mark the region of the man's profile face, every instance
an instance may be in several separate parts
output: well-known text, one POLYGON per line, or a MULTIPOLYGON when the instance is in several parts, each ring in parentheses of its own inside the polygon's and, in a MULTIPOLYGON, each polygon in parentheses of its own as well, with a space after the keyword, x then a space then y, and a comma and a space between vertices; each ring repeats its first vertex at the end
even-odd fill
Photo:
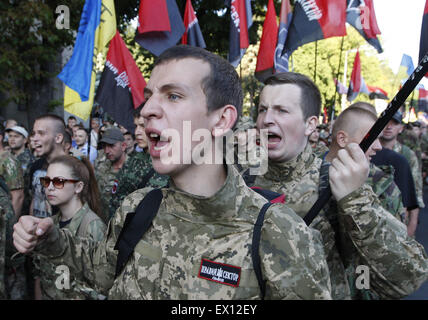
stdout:
POLYGON ((146 133, 145 134, 144 118, 140 116, 141 117, 135 117, 134 120, 134 124, 136 125, 135 132, 135 140, 138 146, 139 147, 143 149, 147 148, 148 144, 148 139, 146 133))
POLYGON ((264 129, 268 129, 268 155, 270 159, 276 162, 283 162, 288 161, 294 158, 303 151, 307 143, 308 135, 305 122, 300 104, 301 102, 301 90, 297 85, 291 84, 266 85, 261 92, 256 125, 259 130, 264 129))
MULTIPOLYGON (((367 118, 361 117, 361 118, 357 120, 358 126, 357 130, 351 135, 349 135, 349 142, 348 144, 353 142, 354 143, 360 144, 363 139, 369 131, 373 125, 374 125, 375 121, 367 118)), ((370 161, 372 156, 373 156, 377 153, 376 152, 381 150, 382 149, 382 145, 380 143, 379 139, 376 139, 370 146, 366 152, 365 153, 367 160, 370 161)))
POLYGON ((125 150, 126 146, 123 142, 117 142, 113 144, 109 144, 105 143, 104 146, 104 151, 107 158, 113 163, 117 162, 121 157, 123 154, 125 150))
POLYGON ((155 67, 145 90, 146 102, 141 112, 145 124, 149 150, 155 170, 162 174, 167 174, 171 176, 184 170, 186 166, 192 166, 183 160, 183 154, 189 154, 189 150, 200 142, 192 142, 190 138, 194 131, 201 128, 210 130, 215 123, 212 113, 208 114, 206 98, 201 85, 203 80, 210 72, 209 64, 200 60, 192 58, 187 58, 179 60, 172 60, 161 64, 155 67), (180 150, 179 163, 172 163, 166 164, 161 158, 161 151, 163 155, 172 153, 172 149, 180 150), (166 136, 165 129, 178 133, 179 141, 166 136), (184 134, 184 126, 191 124, 190 134, 184 134), (182 145, 186 146, 184 151, 182 145))

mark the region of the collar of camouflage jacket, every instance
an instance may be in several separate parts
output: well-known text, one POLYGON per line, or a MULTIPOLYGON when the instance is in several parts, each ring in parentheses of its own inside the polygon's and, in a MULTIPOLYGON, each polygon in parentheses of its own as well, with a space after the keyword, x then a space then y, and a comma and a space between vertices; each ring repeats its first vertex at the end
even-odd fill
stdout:
MULTIPOLYGON (((86 203, 75 213, 70 222, 65 228, 69 229, 73 234, 73 235, 77 235, 77 232, 84 216, 90 209, 87 203, 86 203)), ((61 216, 58 212, 58 214, 54 216, 54 223, 58 226, 61 216)))
POLYGON ((315 156, 312 152, 312 146, 308 142, 303 152, 299 154, 296 158, 286 162, 277 162, 269 161, 267 174, 265 174, 265 178, 274 181, 281 181, 288 182, 294 180, 298 178, 310 167, 314 160, 315 156))
MULTIPOLYGON (((223 185, 213 196, 209 197, 200 196, 188 193, 177 188, 171 178, 169 188, 165 189, 166 197, 171 197, 174 204, 174 210, 180 217, 194 221, 206 222, 231 218, 235 215, 241 206, 243 199, 253 192, 246 185, 244 181, 236 169, 231 164, 226 166, 227 173, 227 177, 223 185)), ((168 199, 168 203, 172 203, 168 199)))

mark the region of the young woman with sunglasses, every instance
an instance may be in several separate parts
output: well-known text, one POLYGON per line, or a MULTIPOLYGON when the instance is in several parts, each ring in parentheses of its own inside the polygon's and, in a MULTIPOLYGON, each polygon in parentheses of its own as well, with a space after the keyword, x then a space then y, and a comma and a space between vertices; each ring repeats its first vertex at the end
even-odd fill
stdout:
MULTIPOLYGON (((92 166, 85 156, 80 160, 74 157, 67 155, 55 158, 48 166, 46 176, 39 179, 40 180, 45 192, 47 200, 50 204, 59 208, 59 214, 53 217, 54 223, 59 225, 60 228, 67 229, 75 236, 88 238, 95 242, 100 241, 103 237, 106 227, 103 221, 100 217, 100 204, 99 192, 92 166)), ((60 267, 51 264, 46 259, 38 258, 39 263, 36 265, 40 275, 40 287, 42 299, 96 299, 100 298, 95 290, 86 286, 72 278, 67 279, 67 266, 61 266, 60 267)))

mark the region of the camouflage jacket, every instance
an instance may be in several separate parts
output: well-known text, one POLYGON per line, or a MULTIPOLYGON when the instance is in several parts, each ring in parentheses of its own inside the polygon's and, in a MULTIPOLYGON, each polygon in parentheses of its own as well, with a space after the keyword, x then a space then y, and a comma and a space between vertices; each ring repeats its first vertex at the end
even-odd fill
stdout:
POLYGON ((405 157, 409 163, 415 185, 415 188, 418 201, 419 208, 423 208, 425 207, 423 199, 423 189, 422 172, 416 154, 408 147, 398 142, 396 142, 392 150, 399 153, 405 157))
POLYGON ((126 196, 139 189, 146 187, 160 188, 167 185, 169 177, 161 175, 153 170, 151 159, 149 154, 144 152, 138 152, 134 151, 128 155, 128 159, 117 175, 117 185, 116 192, 112 194, 109 204, 110 219, 113 216, 120 204, 126 196), (144 181, 147 174, 151 174, 149 181, 144 181))
POLYGON ((14 155, 8 151, 0 151, 0 175, 5 181, 10 191, 18 189, 24 189, 24 183, 23 172, 20 163, 14 155))
POLYGON ((29 149, 25 148, 23 152, 18 155, 17 156, 18 161, 20 162, 23 173, 24 183, 24 200, 22 210, 22 214, 28 214, 31 202, 31 194, 30 196, 31 183, 30 170, 31 166, 36 160, 36 159, 29 149))
POLYGON ((7 299, 8 295, 6 290, 5 281, 5 277, 10 264, 10 258, 16 251, 13 245, 12 235, 13 233, 13 226, 16 222, 16 217, 13 210, 10 197, 7 191, 0 187, 0 299, 7 299))
MULTIPOLYGON (((36 250, 50 257, 57 264, 66 263, 105 292, 109 290, 109 299, 260 299, 260 292, 251 258, 252 231, 259 212, 267 200, 246 186, 242 178, 232 166, 227 166, 228 175, 223 187, 211 197, 195 196, 179 190, 171 183, 170 187, 162 189, 163 197, 159 210, 150 228, 137 245, 130 259, 118 277, 114 279, 117 252, 114 248, 127 214, 135 209, 150 188, 141 189, 126 197, 110 223, 107 235, 98 246, 90 246, 83 240, 76 239, 66 230, 53 229, 49 236, 36 250), (240 268, 239 284, 235 286, 207 280, 202 277, 201 265, 202 259, 208 259, 217 264, 222 263, 240 268)), ((278 203, 270 206, 266 213, 260 241, 260 253, 263 276, 266 281, 266 299, 330 299, 330 288, 328 271, 318 232, 308 228, 296 214, 283 204, 278 203)))
MULTIPOLYGON (((92 288, 87 285, 72 274, 70 274, 68 289, 64 284, 64 288, 57 288, 56 282, 60 275, 56 270, 56 266, 48 261, 45 257, 35 255, 34 259, 34 263, 37 269, 36 272, 40 278, 42 296, 44 300, 94 299, 98 299, 98 293, 92 288)), ((106 225, 89 207, 86 202, 81 209, 75 214, 69 224, 63 227, 68 230, 73 237, 80 237, 87 238, 89 243, 96 243, 102 240, 106 229, 106 225)), ((60 213, 52 217, 56 226, 59 226, 60 213)))
POLYGON ((420 167, 422 166, 421 159, 421 155, 422 151, 421 147, 421 143, 420 139, 419 139, 410 133, 409 130, 405 129, 402 133, 398 135, 397 140, 402 144, 406 146, 412 150, 415 154, 418 161, 420 167))
MULTIPOLYGON (((332 283, 332 299, 356 299, 365 298, 369 295, 375 298, 395 299, 403 297, 411 293, 419 287, 428 277, 428 260, 423 247, 407 235, 407 230, 405 225, 396 219, 381 206, 371 188, 366 184, 334 204, 330 201, 325 210, 318 215, 310 225, 320 231, 323 239, 325 251, 330 270, 330 276, 332 283), (370 282, 370 292, 355 289, 356 270, 360 264, 369 267, 370 282)), ((301 217, 305 216, 317 199, 319 192, 321 159, 316 158, 309 144, 304 151, 294 159, 286 163, 269 163, 269 171, 263 176, 258 176, 253 185, 285 194, 285 202, 301 217)))
POLYGON ((329 148, 321 141, 319 141, 316 143, 311 144, 313 152, 318 158, 322 159, 324 156, 329 150, 329 148))
POLYGON ((402 202, 402 198, 400 190, 394 181, 394 167, 385 165, 378 167, 371 163, 370 168, 367 184, 371 186, 373 191, 377 196, 382 206, 389 212, 402 222, 404 222, 405 209, 402 202))

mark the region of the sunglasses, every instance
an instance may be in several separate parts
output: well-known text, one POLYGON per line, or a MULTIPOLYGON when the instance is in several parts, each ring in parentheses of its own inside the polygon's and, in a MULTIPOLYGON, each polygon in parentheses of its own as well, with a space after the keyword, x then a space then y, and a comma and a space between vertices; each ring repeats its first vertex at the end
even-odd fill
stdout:
POLYGON ((54 187, 57 189, 62 189, 64 186, 65 182, 77 183, 80 180, 68 179, 56 177, 52 178, 52 179, 48 177, 41 177, 40 180, 41 183, 44 188, 48 188, 51 182, 52 182, 54 187))

